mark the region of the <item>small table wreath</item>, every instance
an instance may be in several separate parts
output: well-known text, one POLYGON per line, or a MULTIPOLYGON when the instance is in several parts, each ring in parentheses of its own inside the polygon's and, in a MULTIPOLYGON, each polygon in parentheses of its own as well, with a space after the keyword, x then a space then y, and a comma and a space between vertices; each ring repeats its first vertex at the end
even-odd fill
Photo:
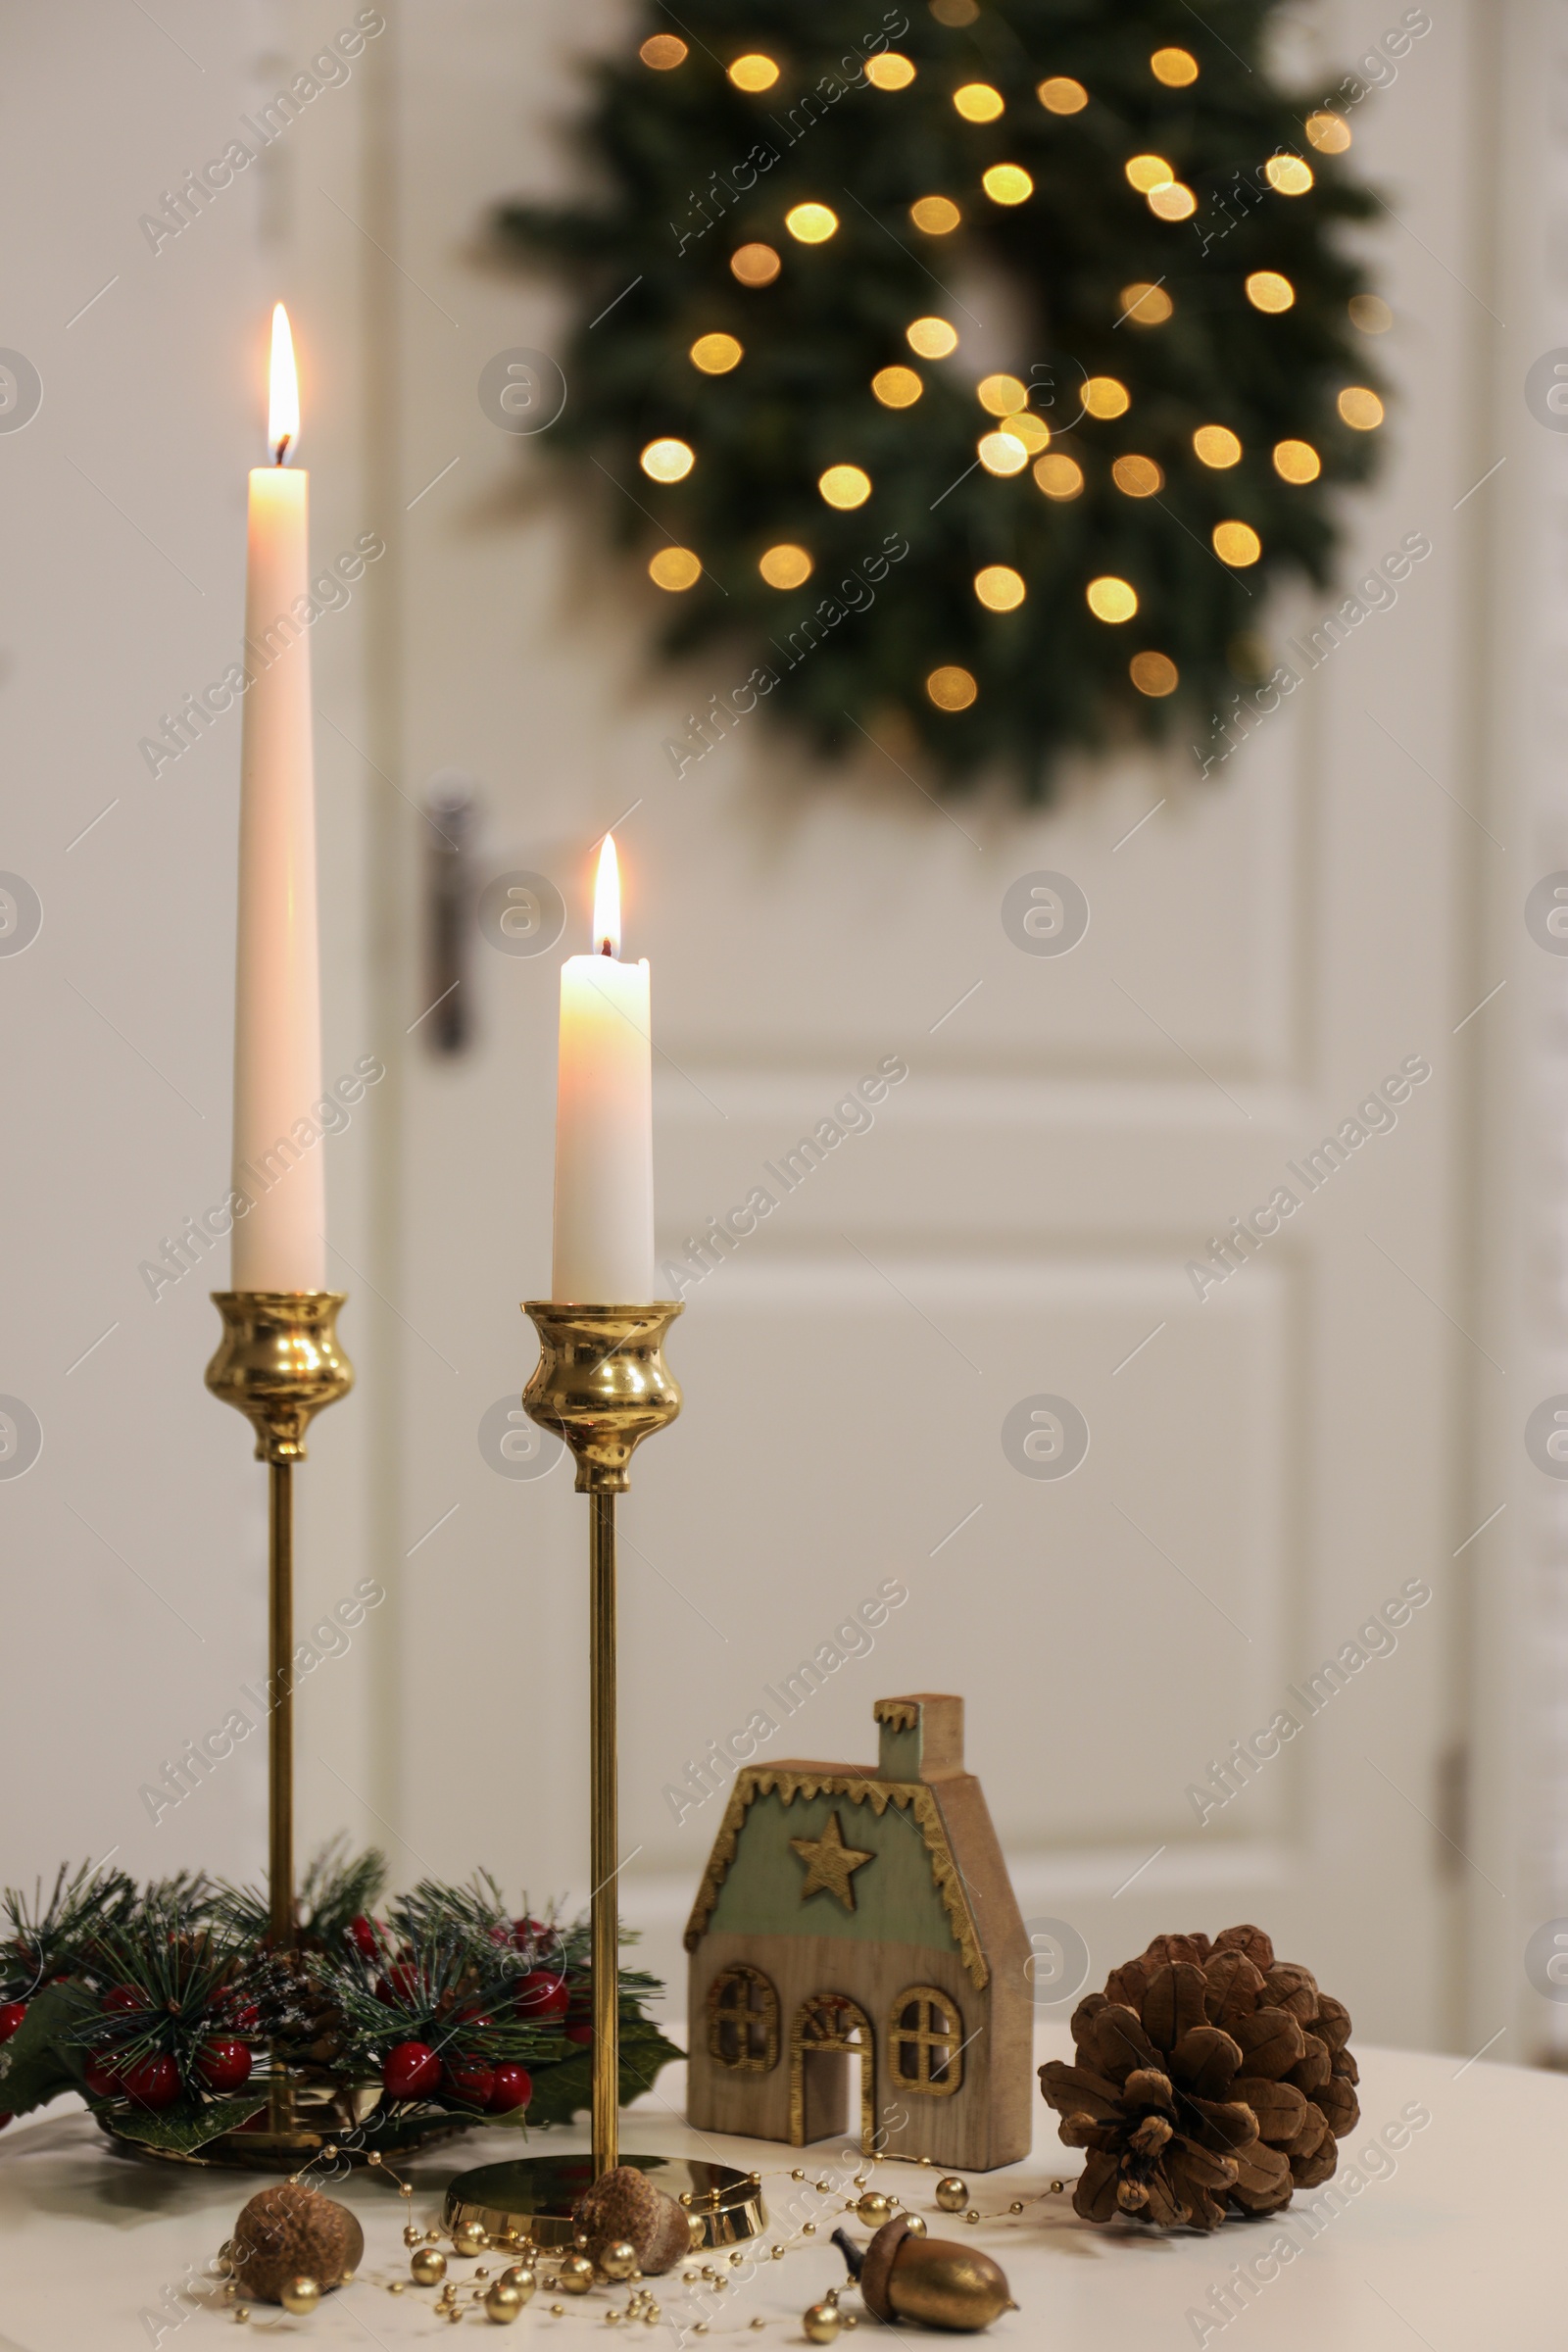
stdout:
POLYGON ((1200 14, 1162 0, 919 0, 875 17, 862 0, 697 0, 659 19, 629 58, 602 64, 584 132, 597 193, 567 208, 511 205, 499 219, 515 247, 566 269, 578 303, 555 445, 594 464, 612 529, 645 563, 670 655, 708 651, 712 687, 668 754, 678 774, 760 708, 796 724, 827 755, 878 740, 902 760, 917 749, 948 784, 1003 767, 1042 800, 1064 751, 1166 734, 1178 714, 1201 724, 1259 670, 1265 588, 1284 573, 1325 579, 1336 543, 1335 489, 1365 477, 1384 407, 1363 340, 1390 317, 1335 235, 1377 204, 1344 161, 1353 133, 1343 110, 1284 92, 1264 62, 1275 0, 1209 0, 1200 14))

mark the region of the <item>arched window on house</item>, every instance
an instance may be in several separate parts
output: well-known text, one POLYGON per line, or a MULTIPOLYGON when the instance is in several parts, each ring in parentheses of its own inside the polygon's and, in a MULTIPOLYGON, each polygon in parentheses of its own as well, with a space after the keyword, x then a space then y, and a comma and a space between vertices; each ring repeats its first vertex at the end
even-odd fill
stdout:
POLYGON ((889 2018, 889 2042, 892 2082, 900 2089, 930 2096, 951 2095, 959 2088, 962 2077, 963 2023, 954 1996, 933 1986, 916 1984, 906 1988, 894 1998, 889 2018))
POLYGON ((778 2062, 780 2044, 778 1997, 771 1982, 760 1970, 737 1962, 722 1969, 710 1984, 707 1998, 709 2053, 719 2065, 732 2072, 760 2074, 769 2072, 778 2062))

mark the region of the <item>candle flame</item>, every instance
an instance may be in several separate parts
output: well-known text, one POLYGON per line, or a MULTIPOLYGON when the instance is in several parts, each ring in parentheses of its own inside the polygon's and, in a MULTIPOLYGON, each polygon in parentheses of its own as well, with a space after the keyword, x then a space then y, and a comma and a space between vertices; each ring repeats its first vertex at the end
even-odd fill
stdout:
POLYGON ((601 851, 595 890, 593 939, 594 952, 618 957, 620 946, 620 892, 617 857, 612 835, 607 834, 601 851))
POLYGON ((275 463, 281 466, 290 448, 298 441, 300 426, 298 381, 290 325, 284 305, 277 303, 272 314, 270 382, 269 441, 275 463))

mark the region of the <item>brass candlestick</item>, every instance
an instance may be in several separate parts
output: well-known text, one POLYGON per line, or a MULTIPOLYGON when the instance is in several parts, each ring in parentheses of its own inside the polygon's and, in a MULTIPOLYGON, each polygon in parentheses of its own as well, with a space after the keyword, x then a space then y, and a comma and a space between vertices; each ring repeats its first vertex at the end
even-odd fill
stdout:
MULTIPOLYGON (((306 1457, 305 1436, 313 1415, 350 1391, 354 1371, 338 1346, 335 1323, 346 1295, 327 1292, 232 1292, 212 1294, 224 1325, 222 1340, 205 1374, 211 1393, 245 1413, 256 1429, 256 1458, 269 1464, 269 1886, 270 1941, 277 1951, 292 1949, 296 1927, 293 1838, 293 1467, 306 1457)), ((291 2079, 273 2051, 267 2134, 244 2135, 255 2154, 257 2137, 284 2143, 282 2150, 318 2145, 323 2133, 297 2132, 291 2079)))
POLYGON ((576 1491, 590 1497, 591 1931, 594 2009, 591 2156, 540 2157, 478 2168, 455 2179, 447 2193, 447 2225, 473 2219, 494 2235, 514 2230, 549 2247, 572 2243, 574 2202, 600 2175, 622 2162, 647 2172, 690 2210, 693 2246, 737 2242, 766 2226, 757 2176, 717 2164, 620 2153, 618 2142, 618 1900, 615 1496, 629 1489, 629 1460, 638 1444, 677 1416, 682 1396, 662 1357, 662 1340, 682 1305, 666 1300, 640 1307, 527 1301, 523 1306, 539 1333, 542 1354, 521 1400, 531 1419, 564 1438, 576 1459, 576 1491))

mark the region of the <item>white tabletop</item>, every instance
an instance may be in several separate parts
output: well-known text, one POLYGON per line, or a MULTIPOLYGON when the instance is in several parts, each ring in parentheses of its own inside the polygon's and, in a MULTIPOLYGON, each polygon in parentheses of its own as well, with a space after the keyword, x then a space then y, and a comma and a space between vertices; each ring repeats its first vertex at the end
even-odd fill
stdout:
MULTIPOLYGON (((1050 2179, 1077 2169, 1041 2101, 1032 2161, 970 2180, 979 2227, 935 2212, 930 2180, 901 2164, 879 2176, 927 2215, 931 2231, 976 2242, 1003 2264, 1019 2306, 988 2331, 996 2345, 1071 2352, 1152 2352, 1200 2343, 1250 2352, 1561 2352, 1568 2339, 1563 2210, 1568 2178, 1568 2080, 1430 2054, 1360 2052, 1362 2124, 1340 2147, 1340 2210, 1275 2217, 1200 2238, 1080 2224, 1065 2197, 1033 2202, 1050 2179), (1250 2291, 1236 2301, 1237 2265, 1253 2266, 1250 2291), (1229 2284, 1234 2299, 1229 2320, 1208 2299, 1229 2284)), ((180 2284, 201 2273, 260 2180, 119 2158, 81 2110, 64 2102, 0 2133, 0 2352, 146 2352, 157 2343, 189 2352, 234 2322, 209 2287, 195 2303, 178 2300, 180 2284)), ((325 2344, 400 2345, 442 2333, 428 2291, 386 2291, 408 2270, 400 2232, 409 2206, 364 2172, 334 2189, 360 2213, 368 2242, 362 2277, 304 2321, 257 2304, 249 2330, 325 2344)), ((667 2329, 707 2315, 710 2341, 802 2343, 801 2311, 846 2274, 825 2234, 843 2215, 841 2196, 821 2199, 821 2230, 778 2261, 741 2270, 715 2306, 698 2307, 677 2279, 655 2282, 667 2329)), ((792 2155, 770 2142, 710 2140, 681 2122, 682 2071, 671 2067, 626 2124, 626 2145, 669 2153, 706 2153, 762 2173, 781 2221, 792 2155)), ((602 2289, 553 2315, 542 2291, 507 2339, 519 2346, 559 2341, 565 2352, 603 2338, 612 2290, 602 2289)), ((519 2153, 516 2135, 482 2132, 411 2165, 416 2219, 433 2223, 453 2170, 519 2153)), ((848 2179, 836 2141, 810 2151, 809 2179, 848 2179)), ((1063 2028, 1041 2033, 1040 2057, 1070 2054, 1063 2028)), ((536 2135, 535 2149, 582 2145, 582 2133, 536 2135)))

